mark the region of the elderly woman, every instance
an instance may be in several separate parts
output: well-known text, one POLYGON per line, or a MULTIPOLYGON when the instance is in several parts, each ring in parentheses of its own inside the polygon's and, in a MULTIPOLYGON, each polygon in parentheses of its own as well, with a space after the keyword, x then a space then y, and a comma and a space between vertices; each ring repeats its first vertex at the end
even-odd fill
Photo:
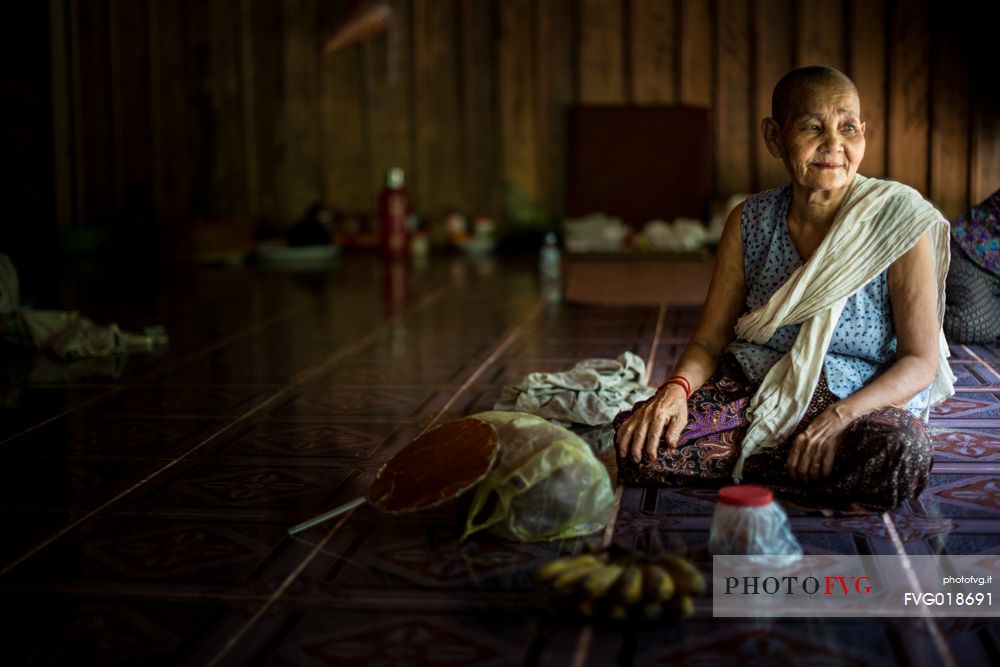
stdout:
POLYGON ((791 183, 750 197, 729 215, 720 243, 714 274, 700 321, 673 373, 654 396, 615 418, 619 478, 628 483, 673 485, 726 479, 767 484, 786 498, 810 504, 843 508, 888 509, 923 491, 931 462, 930 438, 925 423, 930 405, 954 393, 942 328, 944 280, 948 264, 948 223, 916 191, 897 183, 857 175, 866 148, 857 89, 846 75, 827 67, 805 67, 786 74, 773 91, 771 116, 762 122, 763 138, 771 155, 784 161, 791 183))

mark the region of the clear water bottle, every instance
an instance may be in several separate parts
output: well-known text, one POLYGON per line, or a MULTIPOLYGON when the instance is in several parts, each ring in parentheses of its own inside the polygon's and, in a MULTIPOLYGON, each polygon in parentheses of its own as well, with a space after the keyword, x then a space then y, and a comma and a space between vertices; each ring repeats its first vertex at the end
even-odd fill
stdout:
POLYGON ((753 560, 782 565, 801 555, 802 549, 791 531, 785 511, 773 500, 772 490, 764 487, 751 485, 727 486, 719 490, 719 501, 715 508, 710 531, 709 550, 714 555, 748 555, 753 560))
POLYGON ((539 266, 540 274, 543 280, 557 281, 561 275, 561 253, 555 233, 550 232, 545 235, 543 244, 539 252, 539 266))

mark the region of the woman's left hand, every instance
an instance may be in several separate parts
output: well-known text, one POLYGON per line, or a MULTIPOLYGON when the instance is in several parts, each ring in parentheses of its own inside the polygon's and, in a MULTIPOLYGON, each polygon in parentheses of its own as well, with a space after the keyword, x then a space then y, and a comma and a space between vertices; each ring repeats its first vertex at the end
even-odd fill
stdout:
POLYGON ((831 474, 836 453, 844 439, 852 419, 835 403, 829 407, 810 423, 803 433, 797 435, 787 461, 787 469, 791 478, 801 483, 816 481, 831 474))

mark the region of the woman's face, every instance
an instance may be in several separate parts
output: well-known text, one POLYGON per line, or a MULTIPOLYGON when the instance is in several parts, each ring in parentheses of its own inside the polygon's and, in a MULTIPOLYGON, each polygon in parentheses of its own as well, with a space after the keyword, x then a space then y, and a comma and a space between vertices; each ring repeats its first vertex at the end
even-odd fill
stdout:
POLYGON ((857 94, 850 86, 829 85, 806 92, 789 114, 776 139, 777 148, 793 181, 807 190, 817 192, 830 192, 840 190, 850 184, 863 158, 865 149, 865 124, 860 121, 860 104, 857 94))

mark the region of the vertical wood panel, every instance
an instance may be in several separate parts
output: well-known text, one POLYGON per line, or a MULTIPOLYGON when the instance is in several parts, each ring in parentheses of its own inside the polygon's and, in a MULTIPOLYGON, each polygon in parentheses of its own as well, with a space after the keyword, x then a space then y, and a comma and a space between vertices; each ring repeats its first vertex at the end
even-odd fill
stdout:
POLYGON ((681 7, 681 86, 681 102, 686 105, 708 107, 712 106, 712 60, 713 36, 710 0, 683 0, 681 7))
POLYGON ((752 139, 750 133, 752 108, 750 90, 749 17, 747 3, 723 2, 718 4, 718 88, 716 92, 717 105, 715 117, 716 127, 715 135, 725 140, 715 141, 716 194, 723 196, 748 192, 751 187, 751 165, 750 152, 752 139))
POLYGON ((755 170, 754 189, 759 190, 777 186, 789 178, 781 160, 772 156, 766 149, 759 126, 761 120, 771 115, 771 94, 777 81, 792 68, 792 9, 790 0, 757 0, 755 4, 754 27, 756 51, 755 58, 754 122, 750 130, 750 137, 754 147, 755 170))
POLYGON ((282 0, 244 0, 249 22, 248 36, 244 46, 246 76, 252 77, 252 89, 244 91, 245 104, 250 111, 247 115, 247 130, 249 134, 248 161, 252 159, 257 168, 249 167, 247 178, 248 185, 252 183, 252 193, 248 195, 250 214, 261 227, 276 229, 284 217, 284 154, 287 122, 284 105, 284 17, 282 0))
POLYGON ((888 170, 890 177, 912 186, 923 193, 927 192, 929 134, 928 130, 929 50, 927 4, 915 0, 911 2, 894 2, 889 32, 891 43, 895 46, 890 51, 890 84, 888 138, 889 143, 888 170))
POLYGON ((108 227, 116 214, 114 137, 109 24, 109 6, 106 0, 74 2, 79 27, 77 49, 74 56, 77 61, 78 91, 76 110, 79 116, 79 133, 77 137, 78 185, 84 216, 99 227, 108 227))
POLYGON ((979 104, 974 115, 975 121, 972 137, 973 152, 971 166, 972 170, 971 187, 971 201, 973 205, 981 202, 1000 188, 1000 111, 996 105, 979 104))
POLYGON ((152 221, 154 213, 152 186, 153 181, 152 128, 150 76, 149 3, 144 0, 115 0, 113 7, 115 11, 118 50, 115 85, 118 115, 116 138, 120 163, 120 178, 119 206, 128 226, 152 221))
POLYGON ((152 89, 152 107, 154 142, 155 177, 154 190, 158 216, 166 227, 181 225, 189 219, 191 212, 191 180, 188 113, 187 68, 186 56, 187 46, 184 29, 184 9, 180 3, 167 0, 152 0, 150 21, 152 89))
POLYGON ((844 31, 844 20, 845 8, 842 0, 801 1, 797 5, 797 28, 794 33, 797 37, 797 66, 816 65, 824 65, 844 71, 846 67, 844 31))
POLYGON ((848 73, 857 86, 861 102, 861 118, 866 124, 866 152, 860 171, 864 175, 880 178, 886 177, 887 144, 886 88, 887 70, 885 51, 887 12, 885 0, 852 0, 850 11, 850 65, 848 73))
POLYGON ((358 47, 343 49, 320 61, 320 17, 316 0, 287 0, 284 4, 283 49, 286 124, 284 160, 281 165, 283 198, 281 224, 289 225, 311 204, 324 199, 335 207, 351 207, 358 180, 360 145, 358 47), (323 158, 330 149, 339 158, 334 164, 323 158))
POLYGON ((191 1, 186 12, 189 44, 189 62, 193 98, 195 162, 193 202, 196 216, 209 219, 244 216, 245 212, 246 193, 243 167, 245 159, 243 147, 243 104, 240 92, 241 80, 239 34, 239 6, 227 0, 191 1))
POLYGON ((536 201, 541 195, 536 147, 537 143, 536 113, 535 62, 532 36, 532 16, 530 0, 506 0, 500 3, 499 77, 500 129, 504 186, 516 188, 536 201))
POLYGON ((72 92, 74 81, 72 74, 69 47, 70 14, 66 0, 49 0, 50 33, 53 157, 53 168, 56 224, 59 230, 73 226, 74 218, 73 185, 72 126, 73 121, 72 92))
POLYGON ((210 0, 212 85, 212 102, 215 131, 215 151, 213 179, 217 185, 213 214, 218 217, 237 217, 243 220, 247 213, 246 166, 244 105, 241 92, 243 81, 241 62, 241 21, 239 4, 228 0, 210 0))
POLYGON ((246 211, 250 220, 257 221, 260 217, 260 210, 258 194, 260 187, 260 180, 258 172, 258 148, 256 138, 257 128, 255 92, 256 88, 254 60, 253 56, 255 43, 254 34, 253 11, 249 0, 239 0, 239 26, 240 44, 239 65, 241 72, 240 88, 243 122, 243 146, 245 154, 244 181, 246 193, 246 211))
POLYGON ((968 203, 968 180, 969 86, 968 71, 964 64, 968 62, 968 50, 965 45, 964 33, 948 12, 939 7, 934 7, 932 24, 935 29, 933 48, 932 77, 931 179, 930 198, 951 220, 964 211, 968 203))
POLYGON ((79 0, 68 0, 68 9, 70 26, 68 43, 71 63, 70 67, 73 81, 71 88, 72 124, 71 149, 74 161, 73 170, 73 198, 74 218, 78 224, 90 223, 85 206, 85 194, 86 184, 84 175, 85 159, 84 125, 83 118, 82 91, 81 38, 80 33, 81 29, 79 0))
POLYGON ((196 0, 184 0, 184 36, 186 48, 189 94, 189 107, 192 159, 191 165, 192 197, 193 216, 201 220, 213 218, 215 206, 214 196, 217 185, 214 177, 215 119, 213 112, 212 69, 211 54, 212 42, 211 7, 209 3, 196 0))
POLYGON ((459 4, 460 20, 459 36, 461 59, 461 90, 462 164, 462 187, 470 214, 487 214, 496 217, 500 210, 499 191, 496 187, 498 170, 498 153, 495 132, 498 122, 494 101, 493 76, 496 67, 495 32, 495 3, 491 0, 471 0, 459 4))
POLYGON ((112 146, 110 147, 113 158, 111 165, 114 181, 114 210, 118 216, 124 217, 124 142, 123 130, 126 121, 122 108, 122 68, 122 39, 120 23, 120 4, 118 0, 109 0, 108 7, 109 73, 109 93, 111 109, 112 146))
POLYGON ((493 89, 493 75, 495 68, 494 30, 495 4, 492 0, 467 0, 459 5, 461 28, 459 32, 462 71, 461 88, 463 185, 470 214, 487 213, 495 217, 499 212, 499 191, 494 187, 497 177, 498 156, 495 133, 498 121, 495 111, 493 89))
POLYGON ((456 7, 453 0, 414 0, 414 74, 417 183, 417 206, 424 216, 435 218, 454 208, 464 209, 465 205, 460 172, 461 132, 458 89, 459 68, 455 56, 458 43, 456 31, 456 7))
POLYGON ((632 0, 631 7, 631 85, 631 101, 637 104, 665 104, 674 102, 676 87, 675 74, 676 70, 677 32, 675 22, 675 0, 632 0))
POLYGON ((995 24, 988 21, 971 22, 966 15, 962 25, 962 35, 969 53, 971 94, 971 101, 974 121, 970 138, 973 152, 970 162, 970 205, 978 204, 1000 188, 1000 86, 996 85, 997 80, 995 24))
POLYGON ((409 182, 414 178, 413 145, 413 118, 411 4, 410 0, 394 0, 390 5, 393 11, 393 21, 388 31, 361 46, 365 55, 365 83, 368 136, 371 164, 371 173, 369 179, 369 200, 374 208, 377 194, 385 184, 386 170, 396 166, 403 169, 409 182))
POLYGON ((541 0, 537 5, 538 27, 537 34, 538 72, 537 87, 539 142, 538 154, 541 191, 541 203, 551 215, 562 216, 565 204, 566 146, 566 110, 574 102, 573 79, 573 43, 572 0, 541 0))
MULTIPOLYGON (((305 190, 301 193, 297 213, 311 201, 320 198, 334 209, 363 214, 371 210, 370 167, 365 128, 362 82, 361 45, 354 44, 322 57, 319 98, 318 121, 320 140, 321 151, 307 150, 307 160, 321 180, 319 191, 307 198, 305 190)), ((296 147, 294 142, 312 140, 311 132, 307 132, 292 118, 288 118, 288 139, 287 152, 303 151, 303 147, 296 147)), ((287 87, 295 87, 295 82, 287 81, 287 87)))
POLYGON ((193 204, 196 217, 208 219, 235 218, 245 213, 246 185, 243 169, 244 158, 243 141, 243 101, 240 92, 241 76, 239 36, 239 6, 225 0, 197 1, 186 3, 185 15, 190 81, 194 160, 193 204))
POLYGON ((580 0, 578 65, 579 99, 584 104, 621 104, 625 99, 625 95, 622 32, 623 27, 622 4, 616 0, 580 0))

